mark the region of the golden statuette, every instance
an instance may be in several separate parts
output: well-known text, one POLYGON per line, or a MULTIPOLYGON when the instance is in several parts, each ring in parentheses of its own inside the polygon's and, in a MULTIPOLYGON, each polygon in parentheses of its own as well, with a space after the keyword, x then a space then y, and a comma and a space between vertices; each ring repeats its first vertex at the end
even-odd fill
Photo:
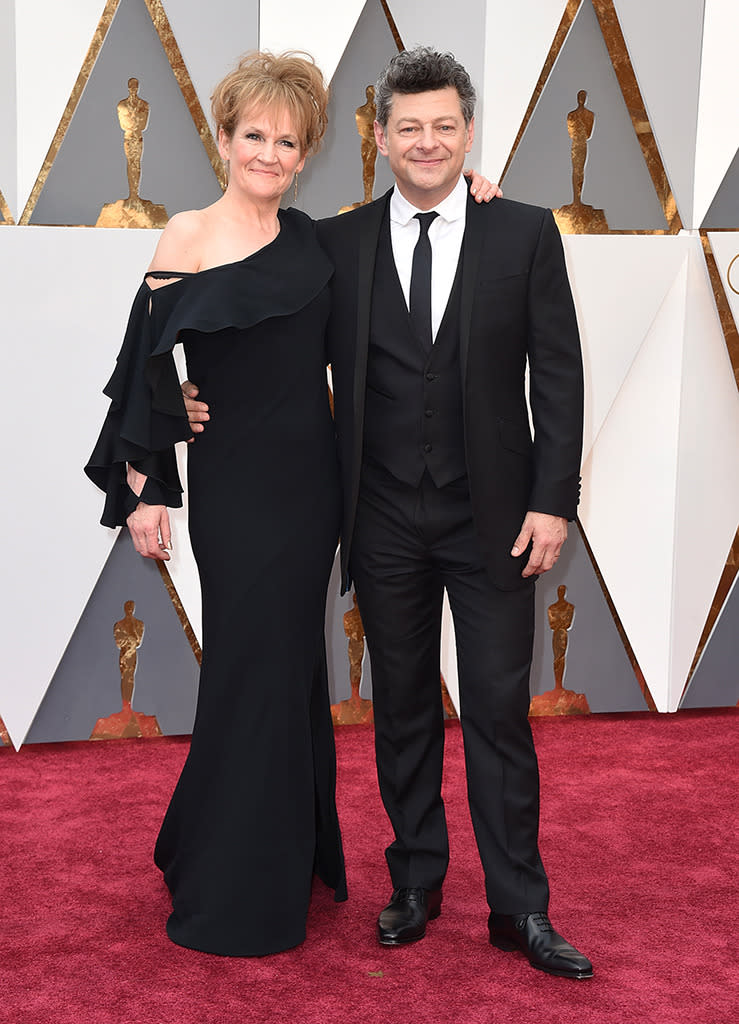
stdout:
POLYGON ((572 203, 553 211, 557 224, 563 233, 605 233, 609 230, 604 211, 583 203, 582 198, 587 158, 588 143, 592 135, 595 123, 595 114, 585 106, 587 95, 586 90, 580 90, 577 95, 577 107, 567 114, 567 129, 571 139, 571 154, 573 199, 572 203))
POLYGON ((151 105, 138 95, 139 82, 135 77, 128 80, 129 95, 117 104, 118 121, 124 136, 123 145, 126 161, 129 193, 127 198, 103 206, 96 223, 97 227, 163 228, 169 219, 165 207, 140 198, 141 168, 144 143, 143 134, 148 125, 151 105))
POLYGON ((374 86, 366 86, 366 102, 357 108, 355 115, 357 131, 361 140, 361 155, 363 171, 363 178, 364 196, 363 200, 341 208, 337 211, 341 214, 372 202, 375 177, 375 170, 377 155, 377 147, 374 132, 374 123, 376 115, 375 96, 374 86))
MULTIPOLYGON (((345 613, 343 618, 344 630, 348 640, 348 656, 350 671, 351 697, 330 706, 334 725, 373 723, 373 708, 372 701, 360 697, 360 691, 365 644, 364 629, 355 593, 353 595, 353 607, 345 613)), ((442 702, 445 718, 457 719, 457 713, 446 686, 443 675, 440 676, 442 702)))
POLYGON ((364 629, 357 603, 356 594, 354 594, 352 608, 344 614, 343 620, 344 630, 348 640, 348 655, 350 674, 351 697, 331 706, 331 711, 334 724, 356 724, 374 721, 372 701, 361 698, 359 694, 362 674, 362 663, 364 655, 364 629))
POLYGON ((563 688, 564 681, 568 632, 573 622, 575 609, 574 605, 565 598, 566 586, 560 585, 558 589, 558 600, 548 607, 548 621, 552 632, 553 668, 555 688, 532 698, 529 713, 532 716, 589 714, 590 711, 586 696, 563 688))
POLYGON ((98 719, 90 738, 96 739, 135 738, 161 736, 162 733, 155 716, 144 715, 132 709, 137 661, 137 652, 143 641, 145 627, 142 621, 134 617, 135 603, 131 600, 124 603, 124 618, 114 624, 113 632, 115 643, 119 651, 119 667, 121 679, 122 710, 107 717, 98 719))

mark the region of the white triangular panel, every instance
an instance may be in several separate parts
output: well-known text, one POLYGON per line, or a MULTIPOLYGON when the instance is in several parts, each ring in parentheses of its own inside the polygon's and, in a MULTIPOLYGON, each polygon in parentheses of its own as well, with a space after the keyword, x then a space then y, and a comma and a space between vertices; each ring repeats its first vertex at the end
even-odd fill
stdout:
POLYGON ((260 0, 260 26, 259 47, 274 52, 295 49, 307 51, 315 58, 327 81, 331 80, 360 15, 365 5, 365 0, 323 0, 319 11, 304 0, 286 0, 278 4, 271 0, 260 0))
POLYGON ((683 335, 686 297, 687 251, 682 265, 639 352, 584 465, 580 517, 596 559, 658 709, 668 711, 670 687, 673 556, 683 335))
POLYGON ((684 346, 678 463, 677 524, 675 540, 674 607, 672 634, 672 662, 670 676, 670 710, 677 709, 704 625, 739 522, 739 395, 719 319, 699 239, 691 239, 684 346))
MULTIPOLYGON (((190 541, 187 518, 188 514, 188 491, 185 485, 182 508, 170 510, 170 521, 172 529, 172 552, 167 567, 184 609, 198 642, 202 644, 202 618, 200 580, 190 541)), ((180 478, 184 485, 187 478, 187 453, 190 445, 177 445, 177 453, 180 478)), ((183 350, 179 347, 174 351, 181 381, 187 376, 183 350)), ((198 444, 197 438, 191 443, 198 444)))
POLYGON ((441 671, 450 697, 456 711, 460 716, 460 701, 458 671, 455 633, 453 619, 447 595, 445 591, 443 603, 441 633, 441 671))
MULTIPOLYGON (((518 2, 488 5, 484 36, 485 42, 484 80, 476 83, 489 100, 478 116, 477 129, 482 141, 482 170, 490 179, 499 180, 517 135, 566 7, 562 0, 518 0, 518 2)), ((465 16, 450 20, 457 23, 460 30, 467 29, 465 16)))
POLYGON ((0 192, 3 196, 13 218, 17 221, 17 140, 16 103, 16 77, 15 16, 13 3, 6 2, 0 5, 0 129, 4 141, 0 147, 0 192))
POLYGON ((739 4, 725 0, 706 0, 703 34, 703 52, 698 119, 693 223, 685 226, 696 228, 700 226, 714 198, 739 147, 739 119, 736 115, 736 80, 737 50, 739 46, 739 4))
POLYGON ((563 239, 581 335, 585 380, 585 405, 583 459, 587 458, 612 405, 685 257, 685 240, 666 236, 605 236, 565 235, 563 239), (644 280, 649 280, 649 288, 644 287, 644 280))
POLYGON ((737 328, 739 328, 739 232, 710 232, 708 236, 721 278, 722 285, 730 306, 737 328))
POLYGON ((99 525, 103 496, 82 474, 109 404, 101 392, 113 369, 132 299, 158 239, 158 232, 69 228, 15 227, 0 231, 0 257, 6 294, 14 299, 4 307, 3 335, 14 342, 4 352, 4 368, 13 385, 6 388, 4 399, 9 428, 2 435, 2 465, 13 489, 2 503, 0 519, 4 539, 2 632, 3 674, 0 683, 0 713, 16 746, 22 743, 117 534, 99 525))
POLYGON ((33 4, 17 0, 16 7, 18 147, 17 166, 17 209, 19 217, 37 178, 52 142, 91 43, 105 6, 104 0, 77 0, 73 3, 61 3, 57 0, 36 0, 33 4))
POLYGON ((208 0, 207 4, 194 3, 190 0, 163 0, 163 6, 201 106, 213 128, 210 112, 210 98, 216 85, 234 65, 241 53, 259 48, 259 0, 248 0, 234 4, 233 0, 208 0))
POLYGON ((689 226, 693 219, 693 190, 699 90, 700 86, 702 27, 705 0, 625 0, 615 0, 615 6, 648 116, 681 217, 685 225, 689 226))

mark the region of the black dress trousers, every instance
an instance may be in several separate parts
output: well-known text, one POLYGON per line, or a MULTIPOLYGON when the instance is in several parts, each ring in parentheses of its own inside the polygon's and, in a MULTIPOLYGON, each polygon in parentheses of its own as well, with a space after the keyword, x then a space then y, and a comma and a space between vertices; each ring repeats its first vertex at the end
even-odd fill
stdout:
POLYGON ((504 915, 548 909, 548 882, 538 850, 539 779, 537 761, 528 720, 529 680, 534 624, 534 583, 531 579, 512 592, 495 589, 485 569, 475 532, 466 477, 438 489, 426 471, 418 488, 399 481, 378 464, 365 459, 351 551, 351 567, 372 664, 377 763, 381 795, 396 837, 385 853, 394 887, 441 888, 448 862, 448 837, 441 791, 444 733, 440 686, 440 634, 443 590, 448 592, 455 627, 459 673, 461 714, 471 815, 484 871, 489 906, 504 915))

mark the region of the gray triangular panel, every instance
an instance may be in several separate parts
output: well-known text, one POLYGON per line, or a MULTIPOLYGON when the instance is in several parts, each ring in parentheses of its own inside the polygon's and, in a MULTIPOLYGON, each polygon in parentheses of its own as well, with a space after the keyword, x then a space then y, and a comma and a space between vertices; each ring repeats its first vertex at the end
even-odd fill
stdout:
POLYGON ((139 80, 139 96, 151 105, 149 120, 144 137, 140 197, 164 206, 170 217, 181 210, 206 206, 221 196, 221 189, 143 0, 125 0, 119 7, 31 217, 31 224, 68 224, 95 225, 103 205, 128 196, 128 189, 122 132, 117 115, 117 103, 127 96, 129 77, 139 80))
POLYGON ((668 227, 637 138, 594 11, 590 0, 584 1, 556 61, 503 182, 505 197, 552 208, 564 207, 573 200, 571 145, 566 115, 577 107, 577 96, 580 89, 587 92, 586 107, 595 113, 594 127, 588 145, 582 202, 603 210, 610 230, 654 230, 668 227))
POLYGON ((737 577, 711 634, 685 694, 680 704, 680 708, 698 708, 736 706, 739 702, 739 585, 737 577))
MULTIPOLYGON (((355 110, 366 101, 366 87, 374 84, 380 71, 398 50, 379 1, 368 0, 358 21, 331 83, 331 98, 329 106, 329 125, 322 149, 318 155, 307 164, 300 178, 297 206, 316 218, 334 216, 341 207, 363 200, 363 169, 361 155, 361 141, 356 127, 355 110)), ((392 185, 393 179, 385 158, 378 154, 374 190, 374 198, 380 196, 392 185)))
POLYGON ((739 149, 736 154, 708 211, 701 227, 709 230, 730 229, 734 230, 739 229, 739 149))
POLYGON ((584 544, 576 527, 571 523, 568 539, 554 568, 539 578, 536 587, 536 627, 531 679, 531 695, 541 694, 554 688, 552 636, 547 609, 558 600, 557 587, 566 585, 565 599, 575 606, 574 619, 568 633, 565 668, 564 688, 585 695, 591 712, 647 711, 647 706, 584 544))
POLYGON ((191 732, 194 716, 199 668, 155 563, 137 556, 127 531, 120 533, 40 706, 25 742, 45 742, 89 739, 97 720, 121 710, 121 680, 118 649, 113 636, 113 625, 123 617, 124 602, 135 601, 135 615, 145 626, 143 641, 138 649, 133 706, 135 712, 155 716, 163 734, 185 734, 191 732))

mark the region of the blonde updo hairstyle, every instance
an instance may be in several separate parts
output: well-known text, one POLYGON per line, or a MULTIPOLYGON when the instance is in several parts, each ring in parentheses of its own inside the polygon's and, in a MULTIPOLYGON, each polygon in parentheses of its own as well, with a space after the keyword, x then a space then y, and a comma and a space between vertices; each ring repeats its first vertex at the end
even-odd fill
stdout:
POLYGON ((246 110, 282 110, 287 112, 294 124, 304 157, 318 152, 327 127, 327 110, 329 94, 320 70, 311 56, 300 51, 290 51, 277 55, 266 51, 260 52, 255 51, 242 55, 236 68, 217 85, 212 96, 212 114, 218 128, 231 138, 240 119, 246 110))

